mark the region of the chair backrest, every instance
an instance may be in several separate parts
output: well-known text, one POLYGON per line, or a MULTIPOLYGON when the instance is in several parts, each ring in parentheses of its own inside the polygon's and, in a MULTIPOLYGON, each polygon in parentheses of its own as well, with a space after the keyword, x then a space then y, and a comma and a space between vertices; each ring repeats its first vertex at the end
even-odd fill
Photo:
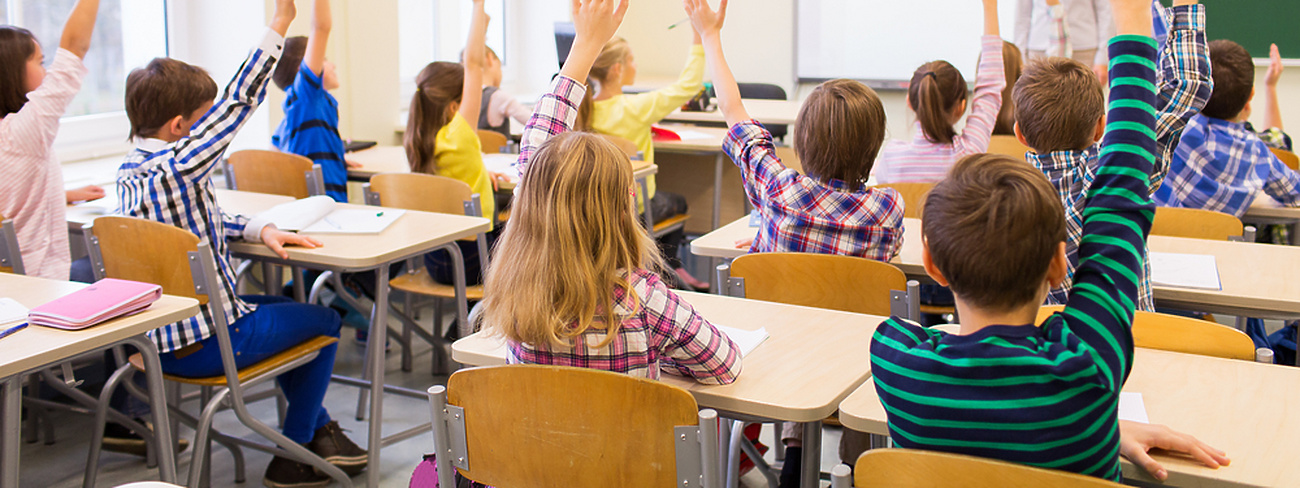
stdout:
POLYGON ((630 159, 636 159, 639 151, 635 143, 629 140, 616 136, 604 134, 597 134, 602 138, 612 143, 617 147, 630 159))
POLYGON ((677 428, 701 425, 701 415, 691 394, 680 388, 659 382, 606 371, 567 367, 528 365, 511 365, 460 370, 449 378, 446 389, 446 404, 464 410, 457 420, 463 420, 465 468, 459 470, 466 477, 491 486, 648 487, 682 486, 677 477, 677 428))
POLYGON ((22 259, 21 252, 17 239, 15 226, 14 222, 0 215, 0 272, 16 274, 25 274, 25 270, 22 259))
POLYGON ((1276 148, 1270 148, 1273 154, 1288 167, 1293 170, 1300 171, 1300 156, 1288 150, 1276 148))
POLYGON ((989 147, 987 152, 991 154, 999 154, 1011 156, 1020 159, 1024 159, 1026 153, 1032 151, 1032 149, 1023 144, 1012 135, 993 135, 990 139, 989 147))
POLYGON ((872 449, 859 457, 854 468, 854 486, 862 487, 941 486, 952 488, 1042 488, 1073 487, 1086 488, 1123 487, 1120 484, 1094 477, 1062 471, 1039 468, 1004 461, 947 453, 906 449, 872 449))
POLYGON ((1242 237, 1244 228, 1241 221, 1233 215, 1202 209, 1166 207, 1157 207, 1151 230, 1151 235, 1158 235, 1215 240, 1227 240, 1233 237, 1242 237))
POLYGON ((507 137, 499 132, 488 130, 478 129, 477 133, 480 140, 482 153, 491 154, 501 153, 501 148, 507 145, 509 141, 507 137))
POLYGON ((905 212, 904 216, 907 218, 921 218, 925 200, 926 197, 935 184, 933 183, 893 183, 889 184, 876 185, 881 188, 892 188, 898 191, 901 195, 905 204, 905 212))
MULTIPOLYGON (((1214 322, 1173 315, 1142 311, 1136 311, 1132 331, 1136 347, 1232 359, 1252 361, 1257 358, 1254 343, 1244 332, 1214 322)), ((1061 310, 1065 307, 1057 305, 1040 307, 1037 322, 1040 323, 1053 313, 1061 310)))
POLYGON ((208 296, 196 293, 189 253, 198 251, 200 239, 192 233, 180 228, 158 222, 129 217, 115 216, 104 216, 95 219, 85 230, 97 278, 108 277, 156 284, 161 286, 165 294, 195 298, 202 304, 207 304, 208 296))
POLYGON ((745 298, 882 316, 892 315, 891 290, 904 291, 908 290, 906 276, 898 268, 890 264, 859 257, 808 253, 759 253, 744 255, 734 260, 730 268, 731 277, 744 279, 745 298))
POLYGON ((242 150, 228 155, 229 166, 234 174, 225 176, 234 180, 236 190, 282 195, 300 199, 315 195, 322 194, 323 182, 316 173, 312 160, 302 156, 277 151, 257 150, 242 150))
MULTIPOLYGON (((739 92, 742 98, 770 100, 788 100, 786 91, 779 85, 764 83, 738 83, 739 92)), ((774 139, 781 140, 788 132, 788 126, 783 124, 772 124, 766 126, 774 139)))
POLYGON ((387 207, 429 212, 462 215, 466 214, 465 202, 471 201, 474 194, 469 185, 462 181, 448 177, 416 173, 386 173, 373 176, 369 184, 370 193, 378 196, 380 204, 387 207))

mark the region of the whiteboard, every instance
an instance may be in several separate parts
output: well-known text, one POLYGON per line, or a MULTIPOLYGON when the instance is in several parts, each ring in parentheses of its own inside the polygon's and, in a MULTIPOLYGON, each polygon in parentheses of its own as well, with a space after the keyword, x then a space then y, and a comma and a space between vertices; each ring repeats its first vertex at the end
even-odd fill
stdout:
MULTIPOLYGON (((978 0, 929 0, 922 2, 907 0, 796 0, 796 75, 802 80, 819 80, 842 78, 863 80, 876 87, 904 87, 917 67, 929 61, 944 59, 957 67, 970 83, 974 80, 983 29, 982 3, 978 0)), ((1002 0, 999 4, 1001 38, 1013 40, 1017 0, 1002 0)))

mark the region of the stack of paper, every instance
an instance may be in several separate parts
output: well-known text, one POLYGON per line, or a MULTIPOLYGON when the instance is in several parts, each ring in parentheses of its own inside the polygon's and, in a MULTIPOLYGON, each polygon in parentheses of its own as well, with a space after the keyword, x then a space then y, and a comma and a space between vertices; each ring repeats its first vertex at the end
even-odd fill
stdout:
POLYGON ((25 320, 29 312, 27 308, 11 298, 0 298, 0 326, 18 322, 25 320))
POLYGON ((1119 401, 1118 412, 1118 419, 1123 420, 1145 423, 1149 423, 1148 415, 1146 411, 1142 394, 1134 392, 1121 392, 1119 401))
POLYGON ((764 328, 751 331, 734 328, 715 324, 715 327, 725 334, 740 348, 741 356, 744 357, 750 353, 770 336, 764 328))
POLYGON ((1149 257, 1152 273, 1151 280, 1153 285, 1175 287, 1214 290, 1222 290, 1215 257, 1210 255, 1184 254, 1151 252, 1149 257))
POLYGON ((338 204, 328 196, 315 196, 275 206, 261 213, 258 217, 267 219, 282 230, 299 231, 306 233, 371 234, 380 233, 405 213, 405 210, 378 207, 360 208, 338 208, 338 204))

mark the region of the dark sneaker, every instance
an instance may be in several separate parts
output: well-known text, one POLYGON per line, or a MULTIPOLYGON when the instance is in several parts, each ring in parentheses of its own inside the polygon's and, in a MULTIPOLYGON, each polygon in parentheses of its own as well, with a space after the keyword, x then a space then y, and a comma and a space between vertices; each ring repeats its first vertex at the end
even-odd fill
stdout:
POLYGON ((311 451, 342 470, 350 476, 354 476, 364 470, 368 461, 368 452, 358 446, 346 436, 337 421, 332 421, 315 431, 313 439, 305 446, 311 451))
MULTIPOLYGON (((146 441, 138 434, 132 430, 119 424, 110 422, 105 427, 104 436, 102 446, 106 451, 130 454, 142 457, 147 455, 146 441)), ((177 453, 184 450, 189 446, 189 441, 185 439, 179 439, 177 445, 177 453)), ((135 419, 140 423, 151 428, 151 424, 141 419, 135 419)))
POLYGON ((331 482, 331 478, 317 473, 311 465, 276 455, 268 465, 263 481, 264 486, 271 488, 311 488, 327 486, 331 482))

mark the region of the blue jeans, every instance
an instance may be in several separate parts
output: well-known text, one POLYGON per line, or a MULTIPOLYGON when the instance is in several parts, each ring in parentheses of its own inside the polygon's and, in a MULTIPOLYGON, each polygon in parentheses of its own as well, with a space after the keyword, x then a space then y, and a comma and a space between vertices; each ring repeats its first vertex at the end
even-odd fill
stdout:
MULTIPOLYGON (((243 296, 244 301, 258 305, 257 310, 236 320, 230 327, 230 337, 237 367, 244 368, 317 336, 339 337, 340 319, 337 313, 329 308, 297 303, 283 297, 265 296, 243 296)), ((316 430, 328 423, 331 419, 322 404, 333 369, 337 345, 322 348, 315 359, 279 376, 276 380, 289 401, 282 433, 295 442, 303 444, 311 441, 316 430)), ((176 358, 174 353, 161 354, 161 366, 166 373, 186 377, 210 377, 224 374, 217 337, 213 335, 200 343, 204 347, 182 358, 176 358)))

